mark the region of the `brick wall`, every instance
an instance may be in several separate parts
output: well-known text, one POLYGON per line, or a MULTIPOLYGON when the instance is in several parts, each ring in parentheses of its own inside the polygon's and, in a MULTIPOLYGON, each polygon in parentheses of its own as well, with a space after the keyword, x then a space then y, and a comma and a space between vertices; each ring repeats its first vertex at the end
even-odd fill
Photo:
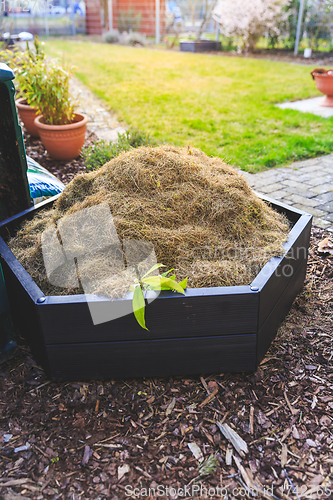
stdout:
POLYGON ((86 35, 101 35, 103 30, 102 25, 102 12, 101 5, 99 0, 86 0, 86 35))
MULTIPOLYGON (((141 14, 141 21, 139 31, 149 36, 155 36, 155 0, 112 0, 113 20, 113 27, 117 29, 120 13, 124 13, 130 9, 141 14)), ((100 0, 86 0, 86 34, 102 34, 103 29, 108 30, 107 11, 105 18, 105 27, 103 27, 103 15, 100 0)), ((165 34, 165 0, 160 0, 160 33, 165 34)))
MULTIPOLYGON (((118 22, 120 10, 124 12, 129 9, 134 10, 139 13, 141 13, 141 21, 140 25, 139 32, 144 33, 149 36, 155 36, 155 0, 113 0, 113 7, 114 27, 118 27, 118 22)), ((165 0, 160 0, 160 32, 165 34, 165 0)))

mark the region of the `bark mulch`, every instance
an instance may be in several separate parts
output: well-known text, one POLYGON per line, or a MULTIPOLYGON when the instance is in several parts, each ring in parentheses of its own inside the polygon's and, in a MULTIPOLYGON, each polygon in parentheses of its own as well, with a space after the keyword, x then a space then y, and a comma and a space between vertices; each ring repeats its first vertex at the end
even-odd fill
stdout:
MULTIPOLYGON (((332 307, 333 249, 322 240, 333 236, 320 228, 313 228, 307 276, 303 291, 296 299, 270 350, 255 373, 222 373, 198 376, 60 383, 49 382, 32 357, 29 349, 21 339, 18 356, 0 365, 0 498, 4 500, 27 499, 67 499, 80 500, 140 498, 204 498, 237 499, 241 498, 320 499, 333 498, 333 373, 332 364, 333 312, 332 307)), ((56 165, 53 171, 67 181, 77 170, 85 170, 79 159, 78 164, 56 165)), ((28 154, 38 150, 38 140, 26 145, 28 154)), ((36 154, 35 159, 44 165, 47 160, 36 154)))
MULTIPOLYGON (((55 160, 48 155, 41 141, 36 138, 32 138, 29 134, 25 134, 24 130, 22 126, 26 151, 26 154, 36 161, 67 185, 77 174, 86 173, 86 168, 83 159, 81 155, 76 159, 69 162, 67 161, 55 160)), ((87 131, 85 146, 93 145, 94 141, 98 141, 98 137, 92 132, 87 131)))

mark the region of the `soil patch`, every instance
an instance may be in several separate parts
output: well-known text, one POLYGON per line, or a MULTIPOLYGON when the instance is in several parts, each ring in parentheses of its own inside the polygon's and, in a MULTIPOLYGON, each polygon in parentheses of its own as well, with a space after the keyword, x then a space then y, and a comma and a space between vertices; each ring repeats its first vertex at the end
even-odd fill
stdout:
MULTIPOLYGON (((25 132, 24 128, 22 127, 23 131, 26 154, 43 166, 65 184, 67 184, 79 173, 86 173, 86 168, 83 159, 81 155, 76 159, 69 162, 67 161, 55 160, 49 156, 40 139, 34 138, 25 132)), ((93 133, 88 131, 86 137, 85 146, 93 145, 94 141, 98 141, 98 137, 93 133)))

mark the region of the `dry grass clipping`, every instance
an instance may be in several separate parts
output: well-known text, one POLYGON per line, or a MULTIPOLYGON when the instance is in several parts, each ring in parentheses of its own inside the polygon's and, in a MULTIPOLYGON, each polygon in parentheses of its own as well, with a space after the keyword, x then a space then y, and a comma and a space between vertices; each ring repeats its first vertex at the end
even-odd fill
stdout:
MULTIPOLYGON (((188 276, 188 287, 204 287, 249 284, 271 256, 280 255, 289 230, 287 221, 254 194, 243 177, 220 159, 209 157, 199 150, 188 147, 161 146, 157 147, 141 147, 122 154, 94 172, 77 176, 66 188, 51 210, 41 212, 31 221, 26 222, 9 245, 16 256, 45 294, 58 294, 79 293, 78 289, 69 287, 63 288, 50 285, 45 272, 41 247, 41 233, 64 216, 105 202, 109 205, 120 240, 133 239, 148 241, 154 245, 157 261, 176 269, 176 278, 181 280, 188 276)), ((105 275, 100 289, 96 288, 94 292, 108 295, 108 288, 114 288, 114 277, 105 275)), ((90 273, 93 277, 97 270, 91 265, 90 273)), ((101 255, 99 261, 105 258, 101 255)))

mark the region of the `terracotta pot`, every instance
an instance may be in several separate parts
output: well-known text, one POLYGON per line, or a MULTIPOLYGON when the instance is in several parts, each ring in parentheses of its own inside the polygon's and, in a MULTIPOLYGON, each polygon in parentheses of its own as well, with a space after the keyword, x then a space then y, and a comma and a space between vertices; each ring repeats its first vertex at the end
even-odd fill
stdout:
POLYGON ((320 106, 333 107, 333 70, 327 70, 319 68, 317 68, 311 72, 312 77, 315 81, 316 86, 319 91, 323 93, 326 97, 319 103, 320 106), (328 71, 332 71, 332 74, 328 74, 328 71))
POLYGON ((25 98, 21 98, 17 100, 15 100, 19 116, 23 123, 25 128, 30 135, 34 137, 39 137, 39 132, 37 127, 34 122, 35 118, 38 116, 36 110, 34 108, 27 104, 25 98))
POLYGON ((79 156, 82 146, 84 145, 88 119, 89 118, 85 115, 78 113, 74 115, 74 120, 72 123, 65 125, 51 125, 43 123, 43 117, 40 116, 35 119, 35 123, 38 128, 42 142, 50 156, 59 160, 70 160, 79 156))

